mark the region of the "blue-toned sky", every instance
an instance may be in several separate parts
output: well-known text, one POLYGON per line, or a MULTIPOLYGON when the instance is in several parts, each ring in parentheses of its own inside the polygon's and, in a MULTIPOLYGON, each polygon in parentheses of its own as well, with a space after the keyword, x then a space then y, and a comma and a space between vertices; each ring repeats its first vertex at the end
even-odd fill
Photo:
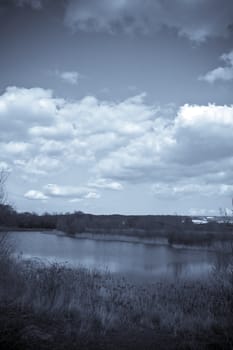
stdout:
POLYGON ((18 211, 63 212, 78 210, 95 213, 150 214, 175 214, 212 215, 219 214, 219 208, 230 208, 233 189, 233 0, 225 0, 46 0, 0 0, 0 167, 10 172, 7 184, 8 200, 18 211))

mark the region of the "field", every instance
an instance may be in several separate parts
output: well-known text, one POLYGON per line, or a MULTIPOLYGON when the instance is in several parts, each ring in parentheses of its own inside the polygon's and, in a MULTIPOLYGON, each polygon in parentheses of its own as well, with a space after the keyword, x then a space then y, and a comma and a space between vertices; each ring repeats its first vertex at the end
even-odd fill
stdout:
POLYGON ((217 264, 207 279, 203 280, 189 280, 181 279, 174 281, 162 280, 154 284, 134 285, 122 278, 113 277, 109 272, 101 274, 96 271, 90 271, 82 268, 72 269, 64 265, 52 264, 46 267, 40 262, 25 262, 11 257, 11 248, 8 243, 6 235, 1 238, 0 264, 1 268, 0 285, 0 349, 70 349, 184 349, 232 349, 233 343, 233 271, 231 261, 217 264))

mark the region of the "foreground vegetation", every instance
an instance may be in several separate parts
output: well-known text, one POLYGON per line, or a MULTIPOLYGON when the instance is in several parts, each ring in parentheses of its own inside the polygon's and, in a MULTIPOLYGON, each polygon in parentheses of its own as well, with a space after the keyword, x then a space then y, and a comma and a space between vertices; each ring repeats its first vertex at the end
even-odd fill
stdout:
POLYGON ((233 275, 232 264, 228 261, 223 264, 219 264, 206 280, 179 279, 175 281, 169 280, 162 280, 153 284, 134 285, 122 278, 117 278, 107 272, 103 274, 81 268, 73 269, 66 265, 54 264, 47 266, 40 262, 24 261, 12 257, 11 250, 5 235, 1 235, 0 246, 0 349, 157 349, 232 349, 233 343, 233 275))

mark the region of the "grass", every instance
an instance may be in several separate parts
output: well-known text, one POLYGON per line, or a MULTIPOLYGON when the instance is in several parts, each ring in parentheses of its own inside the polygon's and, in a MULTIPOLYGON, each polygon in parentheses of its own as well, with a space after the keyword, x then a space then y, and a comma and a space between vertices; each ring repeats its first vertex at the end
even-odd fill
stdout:
POLYGON ((203 231, 197 232, 199 231, 184 231, 180 230, 182 231, 172 231, 167 234, 168 242, 170 244, 177 244, 193 246, 210 246, 217 242, 224 244, 224 243, 230 245, 228 246, 232 246, 233 239, 233 235, 232 231, 228 232, 221 233, 219 232, 203 231))
POLYGON ((0 252, 0 265, 1 269, 0 282, 0 343, 1 349, 38 349, 132 349, 233 349, 233 273, 231 264, 218 264, 206 280, 192 280, 180 279, 176 281, 163 280, 154 284, 138 285, 131 284, 125 278, 117 278, 107 272, 101 275, 98 271, 90 271, 81 267, 74 270, 68 266, 54 263, 48 266, 40 262, 24 261, 12 258, 6 235, 1 239, 0 252))
MULTIPOLYGON (((153 240, 162 239, 170 245, 176 244, 177 245, 182 245, 204 247, 210 247, 216 245, 215 244, 233 246, 233 236, 232 225, 216 224, 215 230, 213 227, 200 227, 203 225, 192 225, 188 227, 180 225, 171 225, 165 228, 148 230, 130 228, 122 229, 124 228, 114 229, 94 229, 86 228, 83 232, 79 232, 79 236, 84 236, 89 234, 93 234, 97 236, 108 236, 119 240, 121 236, 130 238, 145 239, 153 240)), ((64 232, 69 235, 73 235, 77 232, 74 226, 71 231, 68 229, 63 229, 64 232)))

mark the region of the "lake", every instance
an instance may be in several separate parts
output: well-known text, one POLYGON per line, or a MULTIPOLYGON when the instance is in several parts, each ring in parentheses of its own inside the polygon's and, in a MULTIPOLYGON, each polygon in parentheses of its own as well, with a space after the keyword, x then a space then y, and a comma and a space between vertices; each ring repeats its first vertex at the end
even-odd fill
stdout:
POLYGON ((215 253, 207 250, 182 248, 177 248, 166 245, 160 245, 126 242, 110 241, 87 239, 80 239, 63 236, 59 236, 53 233, 31 232, 11 232, 10 236, 15 248, 17 254, 21 254, 24 259, 39 259, 45 262, 55 262, 66 263, 75 266, 83 266, 90 269, 96 269, 102 271, 108 271, 128 278, 152 282, 161 277, 177 278, 185 276, 189 278, 204 276, 210 272, 216 257, 215 253))

